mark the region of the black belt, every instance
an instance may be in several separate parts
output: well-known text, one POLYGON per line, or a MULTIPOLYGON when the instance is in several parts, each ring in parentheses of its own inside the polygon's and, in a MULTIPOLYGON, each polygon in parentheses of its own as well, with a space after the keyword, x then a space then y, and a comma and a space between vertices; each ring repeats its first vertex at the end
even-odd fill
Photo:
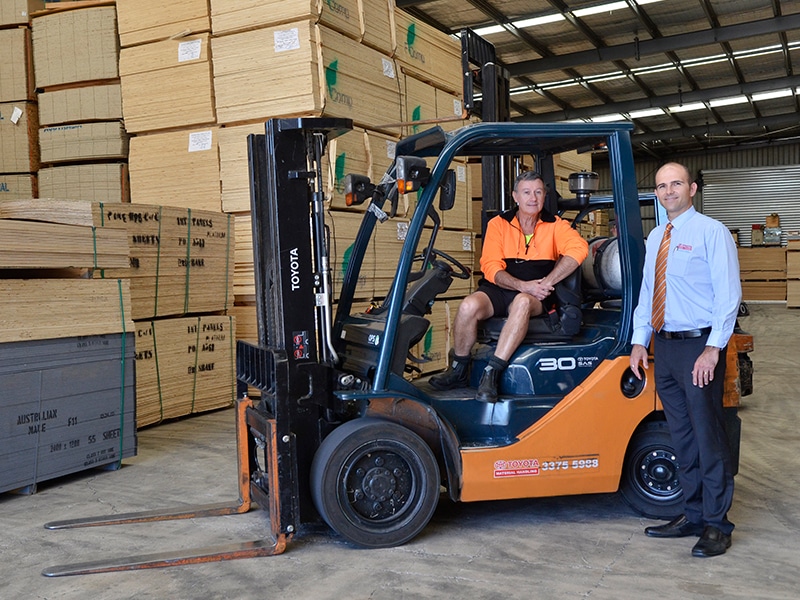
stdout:
POLYGON ((705 327, 705 328, 671 332, 662 330, 657 333, 657 335, 665 339, 680 339, 680 340, 696 338, 710 334, 712 327, 705 327))

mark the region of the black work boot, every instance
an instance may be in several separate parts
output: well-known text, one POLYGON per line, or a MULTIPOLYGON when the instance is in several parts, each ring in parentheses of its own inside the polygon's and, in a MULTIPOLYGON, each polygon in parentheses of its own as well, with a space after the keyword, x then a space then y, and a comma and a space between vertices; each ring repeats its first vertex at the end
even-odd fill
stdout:
POLYGON ((481 378, 476 396, 476 400, 489 403, 495 403, 498 399, 498 378, 502 371, 508 366, 508 362, 498 358, 493 354, 484 370, 481 378))
POLYGON ((469 372, 470 356, 458 356, 452 353, 450 366, 442 373, 432 376, 428 381, 435 389, 443 391, 457 388, 468 387, 469 381, 469 372))

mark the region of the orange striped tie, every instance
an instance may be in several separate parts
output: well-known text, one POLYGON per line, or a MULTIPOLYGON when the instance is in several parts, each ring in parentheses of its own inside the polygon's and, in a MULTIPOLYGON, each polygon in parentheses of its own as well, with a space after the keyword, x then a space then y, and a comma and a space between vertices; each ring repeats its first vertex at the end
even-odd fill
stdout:
POLYGON ((663 328, 665 316, 666 278, 666 270, 670 244, 672 224, 668 222, 657 254, 655 272, 651 322, 654 330, 658 332, 663 328))

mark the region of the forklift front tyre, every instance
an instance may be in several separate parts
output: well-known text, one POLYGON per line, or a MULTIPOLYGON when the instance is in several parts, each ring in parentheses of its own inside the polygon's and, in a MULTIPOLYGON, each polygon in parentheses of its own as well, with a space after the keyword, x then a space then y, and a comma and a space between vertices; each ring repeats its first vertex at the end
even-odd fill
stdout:
POLYGON ((678 463, 673 451, 671 436, 665 421, 656 421, 644 424, 631 438, 625 460, 620 486, 620 492, 624 500, 638 513, 649 518, 670 520, 680 514, 682 505, 682 489, 678 480, 678 463))
POLYGON ((340 535, 355 545, 371 548, 395 547, 411 540, 425 527, 435 511, 440 492, 440 476, 436 459, 429 447, 417 434, 399 424, 374 418, 358 418, 343 424, 333 431, 321 444, 313 460, 310 481, 313 501, 318 511, 327 524, 340 535))

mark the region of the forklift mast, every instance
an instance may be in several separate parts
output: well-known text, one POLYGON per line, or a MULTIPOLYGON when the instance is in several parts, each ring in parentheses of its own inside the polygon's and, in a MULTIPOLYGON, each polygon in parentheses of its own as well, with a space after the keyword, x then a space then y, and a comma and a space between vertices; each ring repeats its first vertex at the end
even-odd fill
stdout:
POLYGON ((337 360, 330 331, 332 302, 327 234, 324 224, 324 194, 322 181, 322 158, 328 140, 353 128, 350 119, 300 118, 268 120, 264 133, 248 137, 258 338, 258 345, 237 341, 237 376, 241 384, 258 388, 261 402, 247 412, 247 421, 258 448, 264 447, 265 457, 263 464, 251 464, 251 493, 260 504, 280 508, 281 533, 291 534, 299 523, 318 520, 310 499, 307 473, 323 433, 320 425, 326 406, 332 397, 332 367, 337 360), (266 467, 276 457, 276 464, 289 466, 269 475, 266 467), (277 490, 267 482, 270 475, 276 476, 277 490), (270 492, 281 495, 277 504, 268 497, 270 492), (274 437, 275 448, 269 447, 274 437))

